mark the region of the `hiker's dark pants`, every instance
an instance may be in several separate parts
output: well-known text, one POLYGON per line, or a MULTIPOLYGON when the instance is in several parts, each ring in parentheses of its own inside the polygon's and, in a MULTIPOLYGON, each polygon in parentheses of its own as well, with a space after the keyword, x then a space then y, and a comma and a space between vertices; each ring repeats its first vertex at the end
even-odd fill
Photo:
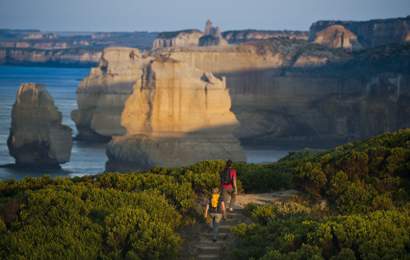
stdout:
POLYGON ((233 208, 236 200, 236 194, 234 193, 234 189, 229 189, 231 190, 224 189, 223 192, 223 199, 226 207, 227 206, 229 208, 233 208))
POLYGON ((212 219, 210 224, 213 230, 213 239, 216 240, 218 235, 219 225, 222 219, 222 214, 220 213, 210 213, 210 215, 212 219))

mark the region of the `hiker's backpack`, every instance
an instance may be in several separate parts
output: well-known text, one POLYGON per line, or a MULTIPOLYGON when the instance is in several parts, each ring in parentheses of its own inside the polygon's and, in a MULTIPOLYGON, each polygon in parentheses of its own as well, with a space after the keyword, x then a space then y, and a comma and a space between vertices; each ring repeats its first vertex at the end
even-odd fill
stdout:
POLYGON ((221 182, 223 185, 227 185, 232 184, 233 181, 231 177, 231 168, 228 168, 222 172, 221 175, 221 182))
POLYGON ((212 194, 212 197, 211 198, 209 208, 210 206, 210 211, 211 213, 215 213, 219 212, 220 202, 220 195, 218 194, 212 194))

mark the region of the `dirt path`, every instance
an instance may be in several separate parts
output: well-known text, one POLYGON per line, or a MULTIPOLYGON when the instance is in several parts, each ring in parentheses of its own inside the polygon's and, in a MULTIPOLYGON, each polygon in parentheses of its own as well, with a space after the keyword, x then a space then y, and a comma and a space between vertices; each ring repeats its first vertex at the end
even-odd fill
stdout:
POLYGON ((194 247, 195 256, 190 259, 227 259, 228 248, 234 242, 234 237, 231 231, 232 227, 241 223, 250 223, 250 219, 245 214, 244 208, 248 203, 265 204, 277 201, 287 200, 297 195, 297 191, 291 190, 285 190, 287 191, 259 194, 243 194, 237 196, 237 204, 233 213, 228 213, 227 219, 222 221, 219 228, 219 237, 216 242, 212 241, 212 229, 205 224, 200 224, 200 226, 196 232, 195 241, 191 241, 194 247))
POLYGON ((241 223, 246 222, 246 217, 243 209, 237 209, 233 212, 228 214, 227 219, 221 222, 219 228, 219 236, 217 241, 215 243, 212 239, 212 230, 208 226, 206 232, 204 232, 199 236, 199 240, 196 246, 198 253, 196 259, 222 259, 224 254, 228 251, 226 250, 228 246, 233 241, 234 237, 230 230, 234 226, 241 223))

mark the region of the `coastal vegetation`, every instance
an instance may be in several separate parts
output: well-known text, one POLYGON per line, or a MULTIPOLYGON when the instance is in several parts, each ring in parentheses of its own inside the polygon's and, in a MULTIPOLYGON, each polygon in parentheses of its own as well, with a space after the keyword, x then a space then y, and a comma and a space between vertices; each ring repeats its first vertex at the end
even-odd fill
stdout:
MULTIPOLYGON (((382 135, 362 142, 350 143, 325 152, 315 153, 308 152, 294 153, 274 164, 254 164, 236 163, 241 189, 245 192, 268 192, 296 187, 303 195, 295 200, 264 205, 248 205, 247 212, 254 223, 237 225, 233 231, 237 235, 232 257, 242 259, 345 259, 406 258, 410 249, 410 218, 409 189, 410 155, 410 129, 382 135)), ((69 258, 94 259, 177 259, 182 247, 181 229, 202 219, 198 207, 200 199, 219 183, 219 172, 224 166, 224 161, 204 161, 188 167, 174 168, 155 168, 149 171, 136 173, 112 173, 68 179, 44 177, 0 182, 0 258, 5 259, 65 259, 69 258)))
MULTIPOLYGON (((410 189, 410 128, 393 133, 388 133, 360 142, 343 145, 332 150, 299 159, 294 165, 292 173, 295 187, 306 195, 305 199, 259 206, 253 205, 248 206, 247 211, 253 221, 252 225, 242 224, 236 227, 237 242, 234 253, 235 258, 244 259, 252 258, 261 259, 405 259, 410 254, 410 205, 409 201, 410 189), (317 201, 327 202, 328 207, 319 207, 317 201)), ((284 159, 279 165, 290 159, 284 159)))

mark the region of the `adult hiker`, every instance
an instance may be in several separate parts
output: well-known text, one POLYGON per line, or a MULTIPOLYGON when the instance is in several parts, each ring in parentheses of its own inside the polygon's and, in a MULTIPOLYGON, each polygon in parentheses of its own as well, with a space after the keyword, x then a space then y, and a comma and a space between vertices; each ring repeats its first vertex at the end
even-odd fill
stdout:
POLYGON ((221 171, 220 176, 222 193, 224 202, 226 206, 228 206, 230 212, 233 212, 233 209, 236 198, 237 192, 237 174, 236 170, 232 166, 232 162, 233 161, 229 160, 226 163, 225 168, 221 171))
POLYGON ((222 197, 219 192, 219 188, 214 188, 212 192, 212 194, 207 204, 204 215, 205 219, 208 219, 208 214, 211 218, 211 220, 210 225, 213 231, 213 242, 217 241, 219 225, 224 215, 225 217, 225 205, 223 200, 222 197))

